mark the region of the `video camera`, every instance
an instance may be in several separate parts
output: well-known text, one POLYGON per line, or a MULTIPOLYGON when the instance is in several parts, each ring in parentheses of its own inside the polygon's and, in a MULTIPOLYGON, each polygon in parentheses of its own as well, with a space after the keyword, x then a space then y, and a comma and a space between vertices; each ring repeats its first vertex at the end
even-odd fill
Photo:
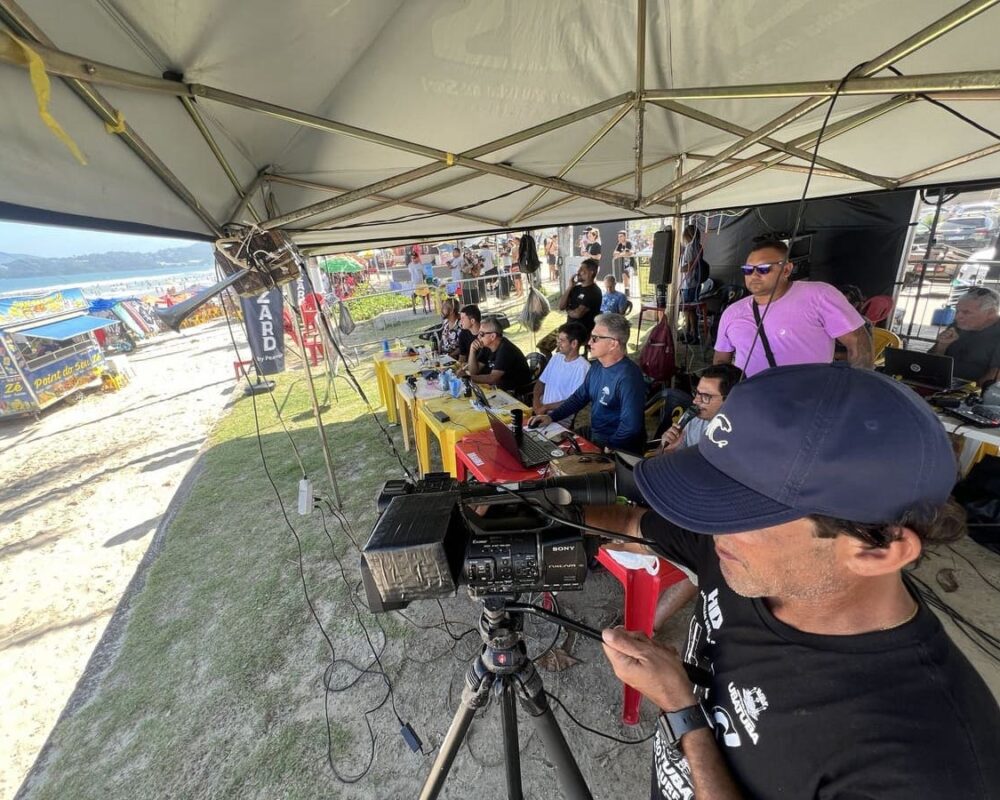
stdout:
POLYGON ((412 600, 441 598, 453 595, 462 582, 475 597, 581 589, 598 542, 592 538, 585 539, 582 531, 560 520, 582 524, 580 505, 607 505, 616 502, 616 475, 606 472, 508 484, 461 484, 446 473, 431 473, 418 482, 399 480, 386 482, 377 498, 379 517, 363 550, 361 570, 369 607, 374 613, 405 608, 412 600))

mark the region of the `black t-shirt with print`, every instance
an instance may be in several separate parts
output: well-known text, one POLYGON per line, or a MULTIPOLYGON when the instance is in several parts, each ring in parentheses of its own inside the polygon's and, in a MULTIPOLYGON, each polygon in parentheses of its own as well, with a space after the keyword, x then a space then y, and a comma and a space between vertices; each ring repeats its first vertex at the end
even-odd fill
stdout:
POLYGON ((586 251, 589 257, 595 258, 599 260, 602 252, 602 248, 600 242, 592 242, 586 245, 586 251))
POLYGON ((945 349, 945 354, 954 359, 954 376, 973 381, 981 379, 989 370, 1000 367, 1000 321, 982 330, 974 331, 969 330, 959 331, 959 338, 945 349))
POLYGON ((589 313, 576 320, 567 317, 568 322, 576 321, 583 325, 588 335, 593 331, 594 319, 600 311, 603 297, 601 290, 595 283, 585 287, 581 285, 574 287, 570 293, 567 305, 568 312, 582 305, 587 307, 589 313))
MULTIPOLYGON (((633 251, 634 249, 631 241, 627 241, 623 243, 619 242, 615 248, 615 253, 619 253, 627 251, 633 251)), ((622 269, 631 269, 633 265, 633 257, 629 256, 625 256, 620 259, 621 263, 622 269)))
POLYGON ((495 353, 483 345, 478 352, 478 362, 481 366, 484 374, 488 374, 494 370, 499 370, 504 373, 499 382, 499 389, 517 391, 527 386, 531 381, 531 373, 525 357, 520 349, 511 340, 503 338, 495 353))
MULTIPOLYGON (((649 511, 642 519, 642 536, 659 540, 670 557, 698 574, 700 591, 683 658, 713 673, 712 688, 703 696, 722 754, 740 787, 748 797, 838 800, 916 800, 944 798, 1000 799, 1000 709, 981 678, 947 635, 935 615, 922 603, 915 619, 891 630, 848 636, 823 636, 801 632, 776 619, 761 599, 745 599, 730 590, 722 576, 712 537, 684 531, 649 511)), ((651 798, 694 798, 688 764, 680 753, 668 749, 658 733, 655 741, 651 798)))

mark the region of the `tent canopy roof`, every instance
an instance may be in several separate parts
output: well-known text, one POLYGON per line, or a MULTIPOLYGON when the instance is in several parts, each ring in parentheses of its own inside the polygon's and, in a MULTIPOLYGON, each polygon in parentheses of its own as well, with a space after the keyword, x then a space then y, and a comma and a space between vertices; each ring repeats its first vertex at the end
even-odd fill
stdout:
POLYGON ((284 0, 76 0, 0 0, 0 23, 41 57, 53 78, 51 112, 89 160, 83 167, 40 120, 21 45, 0 32, 0 135, 0 208, 45 211, 60 219, 86 217, 116 227, 149 226, 198 237, 215 236, 228 221, 283 227, 307 250, 318 253, 512 227, 623 219, 791 200, 800 195, 816 134, 837 93, 808 194, 813 197, 1000 177, 1000 79, 995 36, 1000 20, 997 0, 882 0, 877 4, 802 0, 778 6, 763 0, 731 0, 724 5, 668 0, 465 0, 284 0), (975 122, 959 119, 935 99, 975 122), (643 169, 637 187, 637 148, 643 169))

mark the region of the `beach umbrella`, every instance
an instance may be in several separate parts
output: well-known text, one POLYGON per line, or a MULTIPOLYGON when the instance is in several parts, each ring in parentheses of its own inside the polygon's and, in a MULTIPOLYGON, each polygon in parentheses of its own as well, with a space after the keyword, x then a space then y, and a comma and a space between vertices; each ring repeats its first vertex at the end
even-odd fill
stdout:
POLYGON ((324 260, 321 264, 321 268, 327 272, 335 274, 340 273, 356 273, 364 270, 364 266, 359 262, 353 258, 348 256, 337 256, 324 260))

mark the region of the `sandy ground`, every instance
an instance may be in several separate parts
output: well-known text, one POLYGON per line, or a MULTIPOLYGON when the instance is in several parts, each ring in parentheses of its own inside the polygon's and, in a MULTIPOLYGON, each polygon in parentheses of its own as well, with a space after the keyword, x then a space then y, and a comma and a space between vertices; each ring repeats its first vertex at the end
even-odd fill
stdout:
POLYGON ((132 354, 129 361, 136 374, 128 386, 113 394, 89 393, 74 404, 61 403, 46 411, 41 418, 0 422, 0 628, 0 798, 13 797, 79 679, 94 648, 151 541, 157 524, 234 390, 232 345, 224 322, 214 322, 177 334, 164 334, 132 354))

